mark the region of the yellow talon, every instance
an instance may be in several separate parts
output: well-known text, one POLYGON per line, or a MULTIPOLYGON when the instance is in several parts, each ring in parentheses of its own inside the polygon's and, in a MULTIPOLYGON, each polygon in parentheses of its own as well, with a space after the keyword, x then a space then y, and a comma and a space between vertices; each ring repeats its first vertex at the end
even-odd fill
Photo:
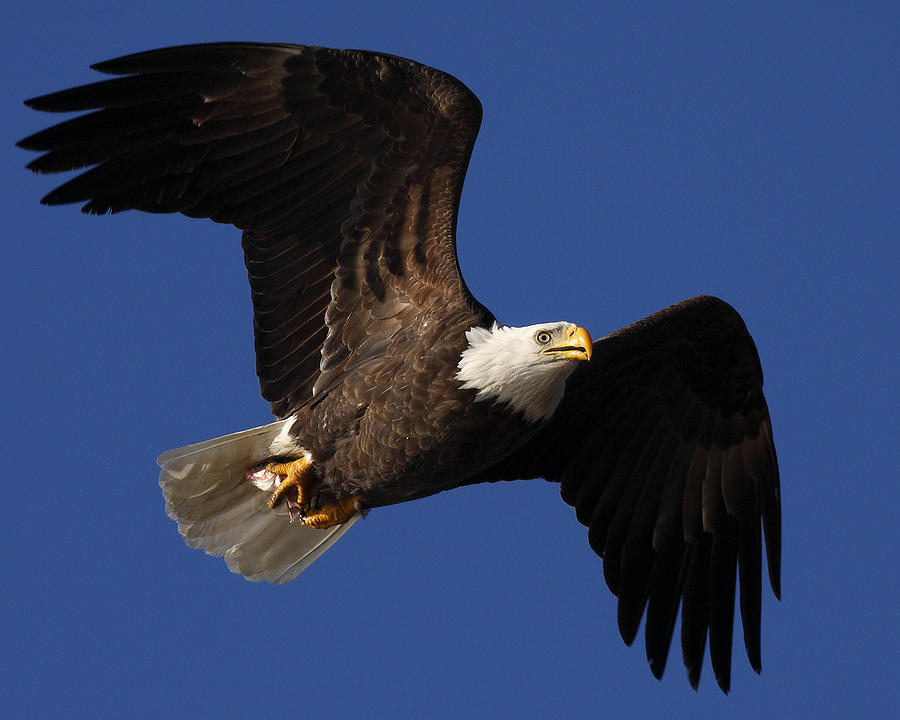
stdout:
POLYGON ((306 515, 303 519, 304 523, 309 526, 318 529, 323 529, 337 525, 342 524, 350 519, 359 509, 355 498, 351 497, 347 497, 332 504, 319 508, 316 512, 306 515))
POLYGON ((283 463, 274 462, 267 464, 265 469, 269 472, 284 478, 269 500, 268 505, 270 509, 274 509, 284 500, 292 500, 290 493, 292 489, 296 491, 296 504, 299 509, 301 521, 308 526, 318 529, 324 529, 347 522, 358 510, 356 498, 349 497, 319 508, 314 512, 305 514, 310 502, 310 485, 315 476, 315 471, 310 460, 305 457, 301 457, 295 460, 283 463))
POLYGON ((314 473, 312 463, 305 457, 301 457, 296 460, 284 463, 269 463, 266 467, 267 471, 277 475, 285 477, 268 502, 268 506, 273 510, 293 487, 297 492, 296 503, 302 510, 308 505, 308 487, 314 473))

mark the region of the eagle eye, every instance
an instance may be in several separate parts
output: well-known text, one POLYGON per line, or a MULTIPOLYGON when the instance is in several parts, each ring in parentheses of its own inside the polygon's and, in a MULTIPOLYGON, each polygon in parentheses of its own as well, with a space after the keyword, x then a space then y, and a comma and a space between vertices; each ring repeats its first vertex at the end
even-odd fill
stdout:
POLYGON ((545 330, 541 330, 536 334, 535 338, 537 343, 541 345, 545 345, 550 342, 551 338, 550 332, 545 330))

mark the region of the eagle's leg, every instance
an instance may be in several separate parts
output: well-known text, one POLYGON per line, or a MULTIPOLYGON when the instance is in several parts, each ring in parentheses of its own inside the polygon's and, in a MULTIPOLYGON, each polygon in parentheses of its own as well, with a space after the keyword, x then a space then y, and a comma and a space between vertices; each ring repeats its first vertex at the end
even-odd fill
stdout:
POLYGON ((359 509, 356 499, 351 497, 345 498, 330 504, 319 507, 313 512, 308 512, 311 497, 310 486, 315 476, 315 470, 310 460, 304 456, 292 461, 283 463, 269 463, 265 469, 272 474, 285 477, 273 494, 268 504, 272 510, 283 500, 292 500, 290 494, 293 489, 296 493, 296 504, 299 508, 301 521, 308 526, 318 529, 323 529, 344 523, 350 519, 359 509))
POLYGON ((296 503, 302 514, 309 504, 309 486, 315 474, 311 461, 305 457, 301 457, 293 461, 282 463, 270 463, 265 467, 266 471, 285 478, 274 492, 269 501, 268 506, 273 509, 284 499, 293 488, 296 492, 296 503))
POLYGON ((305 524, 317 529, 323 529, 345 523, 360 509, 356 499, 352 497, 347 497, 325 506, 319 508, 314 512, 306 515, 303 519, 305 524))

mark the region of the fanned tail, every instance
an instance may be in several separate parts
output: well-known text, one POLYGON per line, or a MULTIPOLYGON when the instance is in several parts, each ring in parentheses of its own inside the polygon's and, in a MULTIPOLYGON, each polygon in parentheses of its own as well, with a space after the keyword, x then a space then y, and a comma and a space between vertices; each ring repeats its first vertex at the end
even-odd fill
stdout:
POLYGON ((224 556, 229 569, 252 581, 265 580, 272 584, 283 584, 292 580, 328 549, 362 516, 358 513, 345 523, 323 530, 317 530, 291 520, 290 510, 283 504, 272 511, 268 506, 269 493, 262 491, 247 478, 247 470, 278 454, 273 447, 286 425, 293 420, 288 419, 169 451, 161 455, 157 461, 161 468, 160 483, 166 502, 166 513, 178 523, 179 531, 190 547, 205 550, 209 555, 224 556))

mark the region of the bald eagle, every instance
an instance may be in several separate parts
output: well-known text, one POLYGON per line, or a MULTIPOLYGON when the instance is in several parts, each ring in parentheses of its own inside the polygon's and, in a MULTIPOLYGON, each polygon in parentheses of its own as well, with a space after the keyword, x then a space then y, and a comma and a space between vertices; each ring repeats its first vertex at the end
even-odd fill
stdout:
POLYGON ((748 661, 759 672, 762 534, 774 595, 780 594, 780 502, 777 464, 757 351, 737 311, 713 297, 693 297, 597 340, 569 321, 505 327, 468 290, 458 267, 455 232, 461 189, 483 111, 477 98, 451 75, 406 59, 384 54, 281 44, 221 43, 156 50, 99 63, 93 68, 119 77, 31 99, 26 105, 48 112, 91 111, 22 139, 21 148, 44 152, 27 167, 39 174, 91 168, 45 195, 46 205, 81 202, 85 213, 100 214, 131 209, 203 217, 239 227, 252 296, 257 375, 278 422, 164 453, 159 459, 166 508, 189 546, 224 557, 231 571, 276 584, 291 581, 368 510, 469 484, 541 477, 560 484, 562 499, 574 507, 618 603, 618 626, 630 645, 646 610, 646 649, 652 673, 662 676, 680 605, 682 650, 690 682, 697 687, 707 638, 718 685, 729 689, 736 578, 748 661))

